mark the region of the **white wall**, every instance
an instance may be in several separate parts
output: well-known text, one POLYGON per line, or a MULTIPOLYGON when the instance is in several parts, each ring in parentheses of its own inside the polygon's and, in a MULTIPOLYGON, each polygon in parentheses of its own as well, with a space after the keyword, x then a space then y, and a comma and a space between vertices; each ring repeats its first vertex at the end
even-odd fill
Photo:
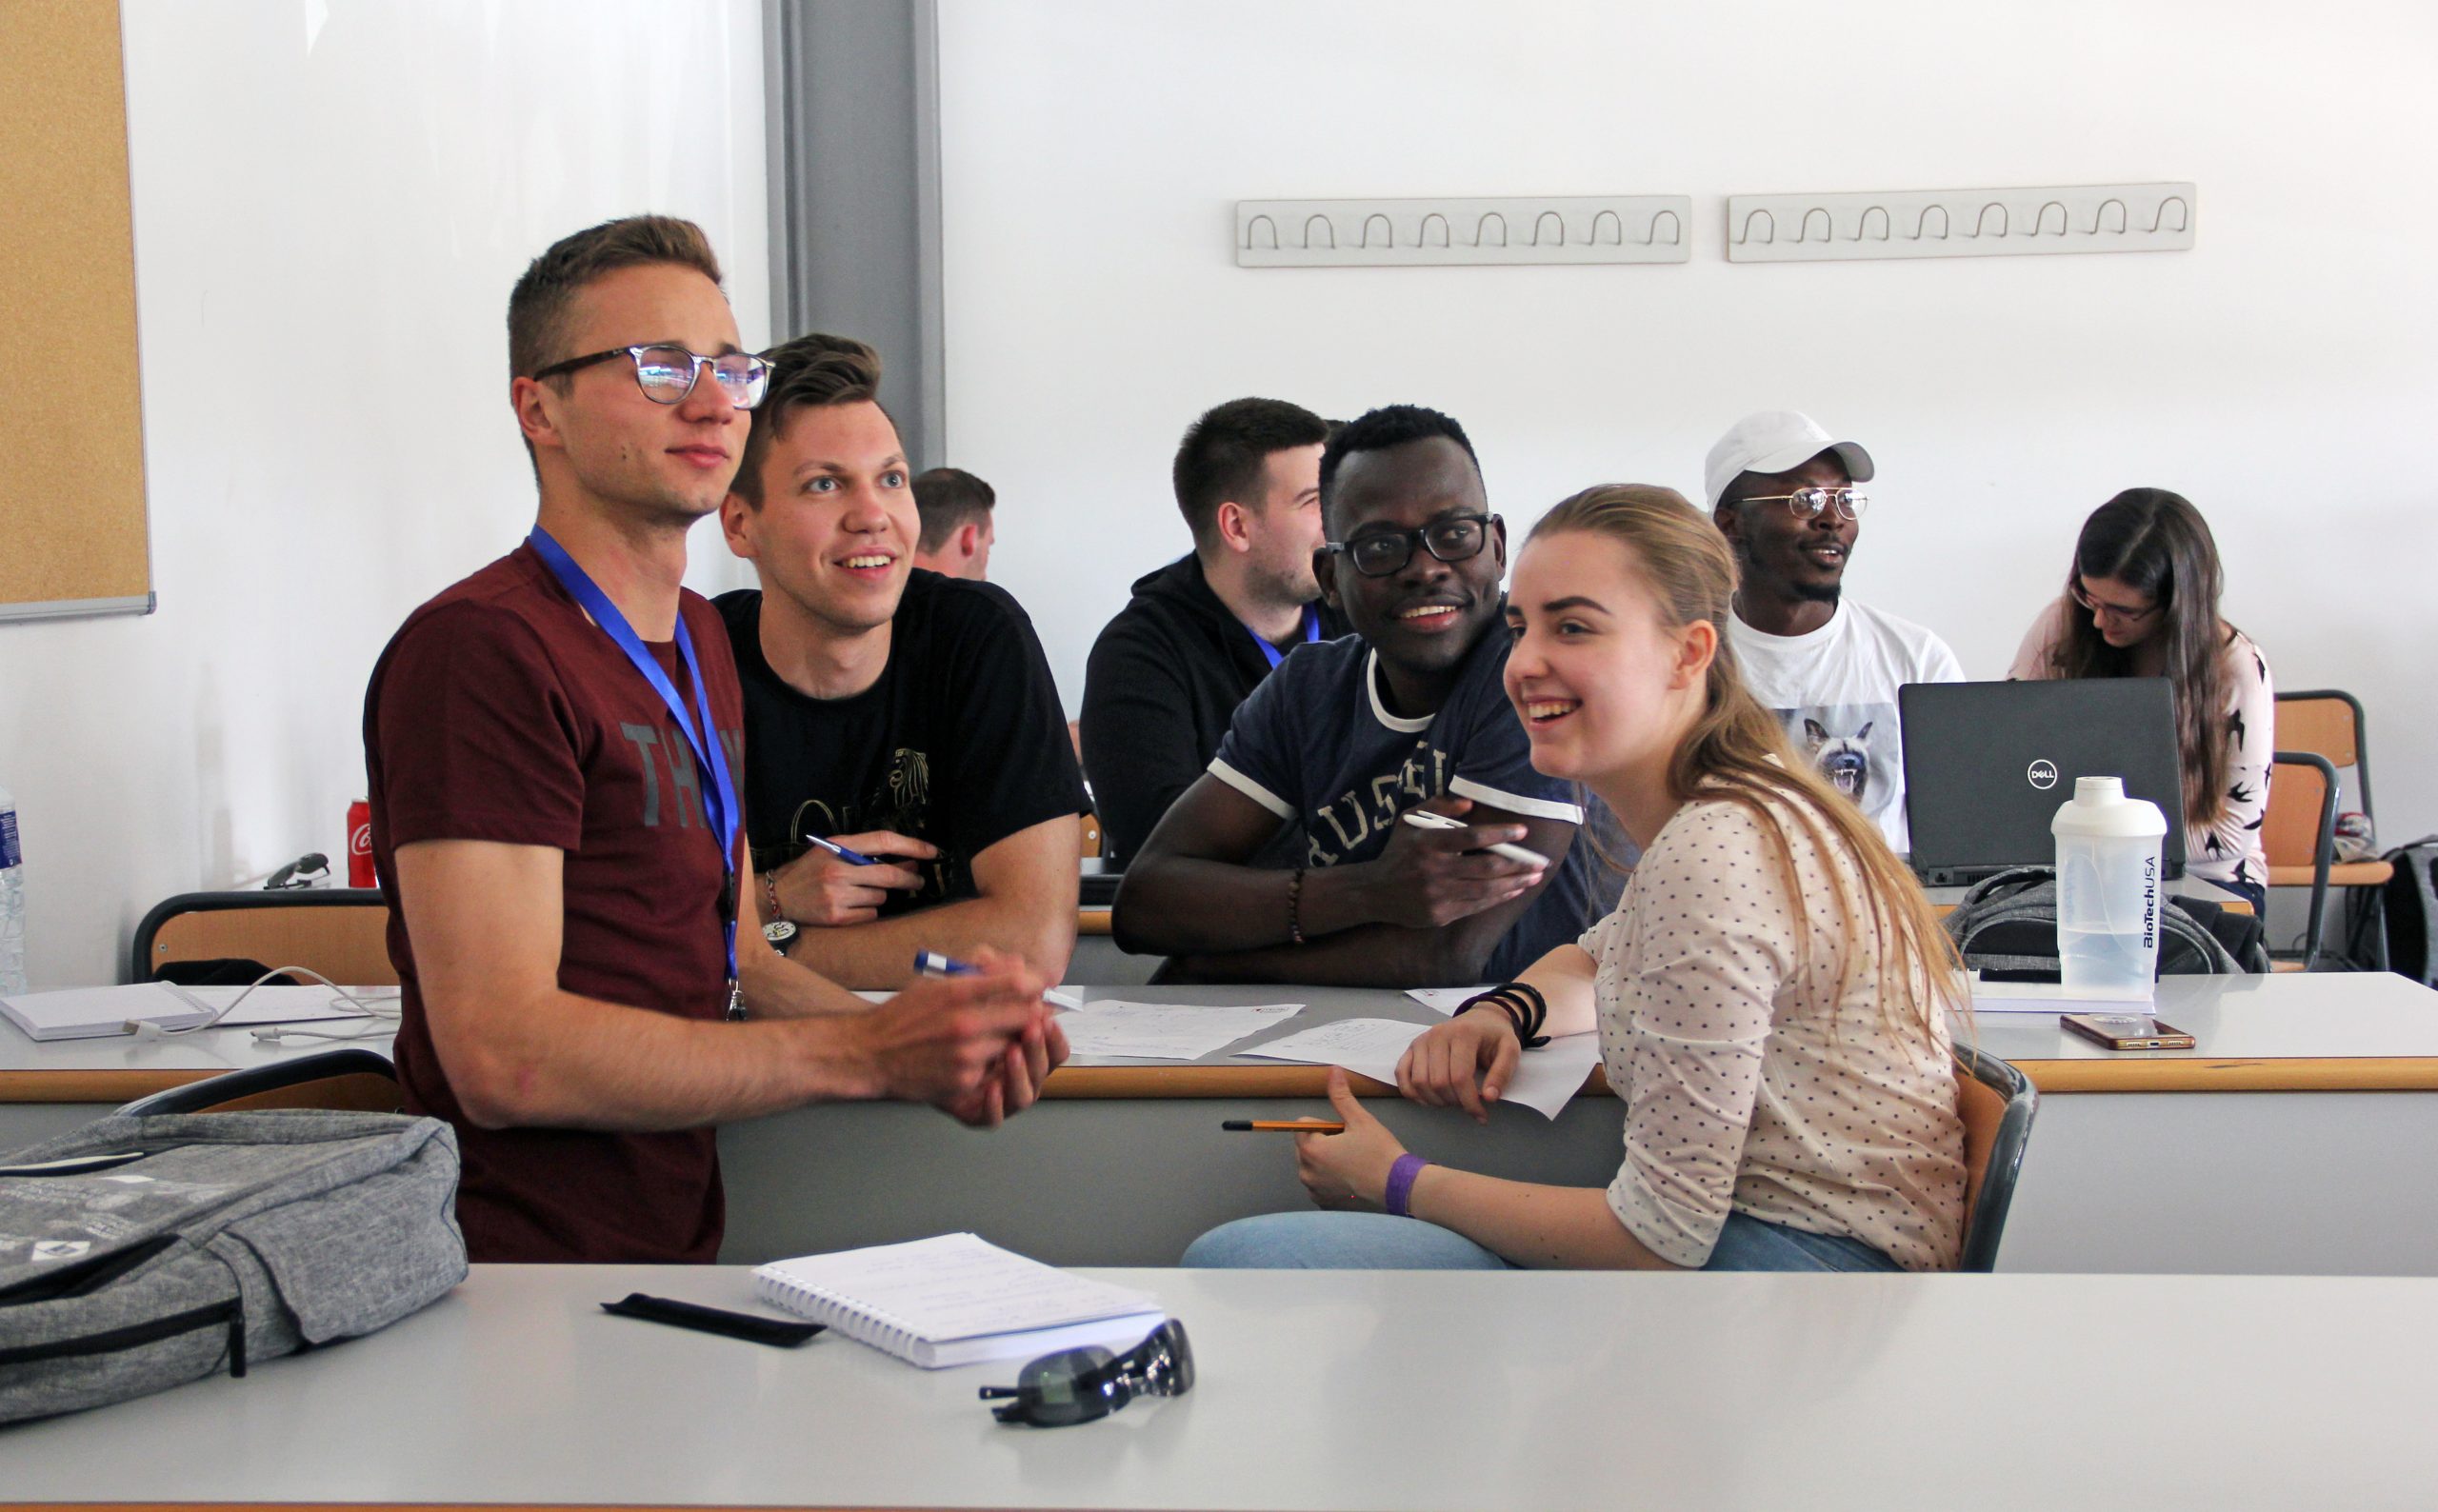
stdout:
POLYGON ((993 481, 1002 499, 993 569, 1032 609, 1071 709, 1079 705, 1085 653, 1135 575, 1185 547, 1166 480, 1175 437, 1203 407, 1246 392, 1274 393, 1343 418, 1383 402, 1425 402, 1458 416, 1480 448, 1492 500, 1519 527, 1575 487, 1619 478, 1698 491, 1706 448, 1744 410, 1790 405, 1869 445, 1882 468, 1849 581, 1853 593, 1942 630, 1974 676, 2001 676, 2026 625, 2061 584, 2081 518, 2122 487, 2183 490, 2208 515, 2229 567, 2228 615, 2263 643, 2282 686, 2346 686, 2369 704, 2383 831, 2397 839, 2438 828, 2438 700, 2427 696, 2438 494, 2426 457, 2438 431, 2438 196, 2428 192, 2438 12, 2427 0, 2141 0, 1821 5, 1815 0, 1485 5, 1459 0, 1239 0, 1218 10, 1109 0, 1044 6, 941 0, 949 459, 993 481), (1739 192, 2165 181, 2198 181, 2198 246, 2189 253, 1734 267, 1722 257, 1723 196, 1739 192), (1236 198, 1689 191, 1695 198, 1693 261, 1680 267, 1239 270, 1228 252, 1236 198))
MULTIPOLYGON (((531 478, 506 403, 505 299, 526 261, 561 234, 618 214, 651 209, 696 218, 722 252, 746 341, 759 345, 769 319, 759 3, 640 0, 125 0, 124 16, 150 528, 159 611, 150 617, 0 627, 0 778, 19 799, 28 861, 30 973, 37 987, 118 979, 134 921, 164 895, 253 879, 309 848, 344 860, 344 809, 365 789, 359 726, 365 679, 381 646, 412 606, 515 544, 533 515, 531 478)), ((714 535, 697 541, 698 577, 727 587, 734 571, 714 535)), ((75 331, 27 333, 61 362, 71 360, 75 331)))

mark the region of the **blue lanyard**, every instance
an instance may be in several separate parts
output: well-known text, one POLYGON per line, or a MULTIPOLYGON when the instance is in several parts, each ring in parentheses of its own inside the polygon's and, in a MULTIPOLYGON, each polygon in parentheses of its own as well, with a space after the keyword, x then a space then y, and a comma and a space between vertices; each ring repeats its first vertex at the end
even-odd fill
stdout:
POLYGON ((742 1018, 736 950, 738 906, 735 845, 739 824, 739 808, 694 646, 681 610, 675 625, 675 641, 695 690, 700 730, 667 674, 621 612, 583 568, 538 523, 527 539, 565 588, 622 651, 661 698, 708 778, 697 784, 709 827, 718 835, 724 872, 720 909, 724 931, 729 985, 729 1017, 742 1018))
MULTIPOLYGON (((1269 667, 1274 670, 1283 662, 1285 654, 1267 639, 1247 626, 1246 630, 1262 651, 1269 667)), ((1315 644, 1320 639, 1318 612, 1314 606, 1307 604, 1303 617, 1304 644, 1315 644)))

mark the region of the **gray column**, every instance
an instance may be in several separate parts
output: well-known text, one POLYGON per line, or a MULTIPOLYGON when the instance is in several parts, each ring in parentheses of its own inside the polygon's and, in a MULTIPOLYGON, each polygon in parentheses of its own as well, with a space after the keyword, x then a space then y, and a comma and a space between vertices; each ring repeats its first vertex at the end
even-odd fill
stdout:
POLYGON ((883 402, 895 419, 915 468, 937 465, 946 459, 935 10, 934 0, 765 0, 773 342, 816 329, 857 337, 879 348, 884 358, 883 402))

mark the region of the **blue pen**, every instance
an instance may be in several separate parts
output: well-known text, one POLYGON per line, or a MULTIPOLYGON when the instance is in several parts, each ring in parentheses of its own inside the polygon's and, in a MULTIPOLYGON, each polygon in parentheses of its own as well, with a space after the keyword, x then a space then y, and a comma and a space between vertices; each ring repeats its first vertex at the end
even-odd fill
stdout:
POLYGON ((859 866, 876 865, 876 860, 819 836, 809 835, 804 838, 810 844, 826 850, 849 864, 859 866))
MULTIPOLYGON (((914 959, 914 969, 918 975, 939 978, 978 974, 981 968, 939 953, 926 950, 918 952, 914 959)), ((1081 1009, 1083 1005, 1080 999, 1054 991, 1045 991, 1043 1000, 1056 1007, 1072 1010, 1081 1009)))

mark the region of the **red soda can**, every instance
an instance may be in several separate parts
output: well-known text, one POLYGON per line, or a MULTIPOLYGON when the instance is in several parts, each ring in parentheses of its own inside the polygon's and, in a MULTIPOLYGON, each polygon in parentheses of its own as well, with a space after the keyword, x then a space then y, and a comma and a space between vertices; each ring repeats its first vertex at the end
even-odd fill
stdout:
POLYGON ((370 841, 370 818, 369 802, 357 801, 349 806, 347 821, 349 837, 348 857, 349 886, 356 888, 370 888, 377 885, 370 841))

